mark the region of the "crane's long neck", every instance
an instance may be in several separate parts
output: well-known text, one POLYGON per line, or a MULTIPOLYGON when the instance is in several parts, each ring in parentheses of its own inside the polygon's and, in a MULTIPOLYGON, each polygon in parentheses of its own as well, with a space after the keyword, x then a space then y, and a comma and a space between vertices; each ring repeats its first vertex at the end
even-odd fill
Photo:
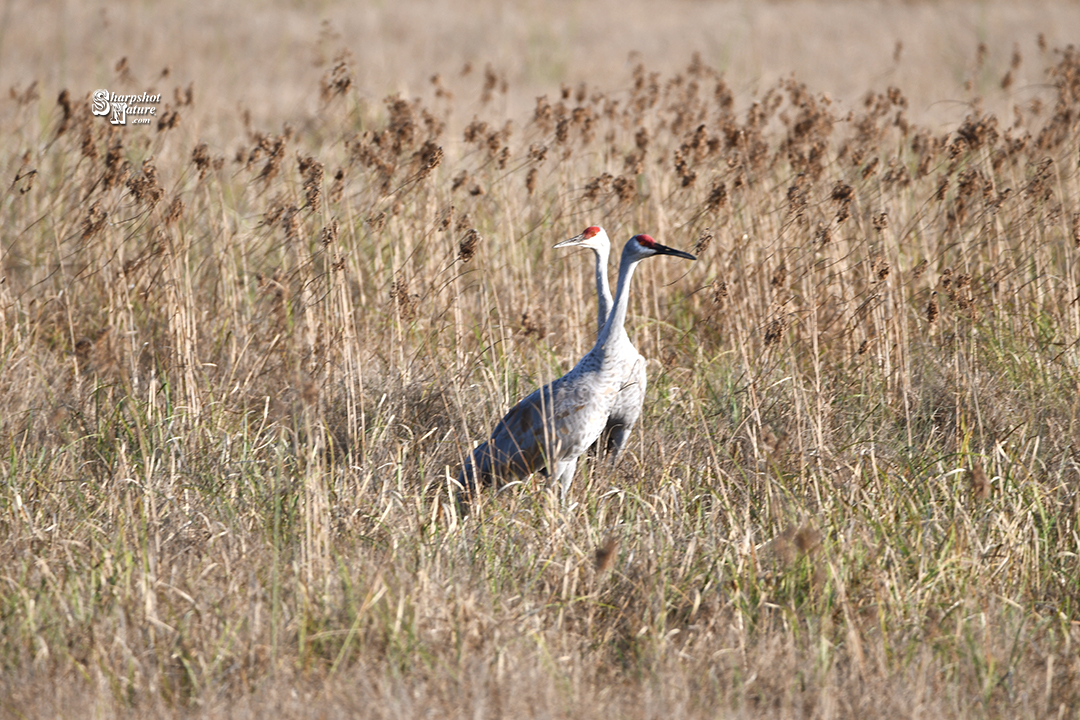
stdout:
POLYGON ((606 247, 601 249, 594 249, 596 264, 595 274, 598 304, 597 309, 598 323, 597 327, 598 337, 604 326, 612 306, 612 296, 608 279, 607 270, 609 251, 606 247))
POLYGON ((637 263, 641 258, 630 258, 625 251, 621 259, 616 291, 613 301, 612 308, 598 336, 596 345, 597 349, 608 347, 611 342, 626 336, 624 324, 628 306, 630 281, 637 263))

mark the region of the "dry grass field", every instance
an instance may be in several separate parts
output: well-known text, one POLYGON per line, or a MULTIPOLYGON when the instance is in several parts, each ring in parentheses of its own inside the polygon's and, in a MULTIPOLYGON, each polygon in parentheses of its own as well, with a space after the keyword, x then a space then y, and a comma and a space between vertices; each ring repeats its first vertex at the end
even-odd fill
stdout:
POLYGON ((67 717, 1080 718, 1080 48, 1080 7, 1073 3, 516 3, 314 4, 288 2, 92 3, 7 1, 0 14, 0 718, 67 717), (591 255, 550 249, 590 224, 603 224, 617 244, 642 231, 699 259, 646 262, 635 277, 627 330, 650 365, 646 409, 619 466, 582 461, 566 506, 540 476, 484 496, 465 521, 452 513, 449 478, 514 401, 572 367, 596 334, 591 255), (90 110, 96 90, 162 94, 150 125, 115 125, 90 110))

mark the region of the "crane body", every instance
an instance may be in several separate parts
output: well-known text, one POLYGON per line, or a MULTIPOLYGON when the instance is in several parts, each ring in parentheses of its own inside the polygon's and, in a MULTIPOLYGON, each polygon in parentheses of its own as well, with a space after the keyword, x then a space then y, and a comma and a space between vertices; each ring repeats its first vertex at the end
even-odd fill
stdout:
MULTIPOLYGON (((631 346, 636 358, 630 366, 619 391, 610 408, 607 422, 598 440, 598 447, 605 451, 613 464, 618 461, 629 440, 630 435, 641 413, 647 386, 645 359, 631 346)), ((602 227, 590 226, 577 236, 556 244, 554 248, 577 247, 588 247, 593 251, 595 259, 595 272, 597 296, 598 334, 602 331, 612 306, 612 297, 608 280, 607 268, 610 251, 610 239, 602 227)))
POLYGON ((470 452, 458 477, 458 505, 464 507, 480 486, 505 482, 544 470, 558 482, 564 499, 569 490, 580 455, 601 436, 608 424, 612 410, 641 357, 631 343, 624 327, 631 278, 638 262, 654 255, 664 254, 693 259, 694 255, 662 246, 647 235, 636 235, 628 241, 622 253, 618 282, 613 304, 593 347, 568 373, 535 391, 512 407, 496 426, 488 440, 470 452))

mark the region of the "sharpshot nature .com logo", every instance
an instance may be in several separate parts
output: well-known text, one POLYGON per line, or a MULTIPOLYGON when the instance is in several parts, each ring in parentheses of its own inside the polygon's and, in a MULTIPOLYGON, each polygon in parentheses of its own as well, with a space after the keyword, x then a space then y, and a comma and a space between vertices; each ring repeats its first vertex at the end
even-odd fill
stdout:
POLYGON ((120 95, 101 89, 94 92, 92 96, 92 111, 94 116, 106 116, 111 115, 110 122, 114 125, 126 125, 130 116, 131 124, 150 124, 152 117, 156 116, 156 104, 161 102, 161 95, 145 93, 138 95, 120 95))

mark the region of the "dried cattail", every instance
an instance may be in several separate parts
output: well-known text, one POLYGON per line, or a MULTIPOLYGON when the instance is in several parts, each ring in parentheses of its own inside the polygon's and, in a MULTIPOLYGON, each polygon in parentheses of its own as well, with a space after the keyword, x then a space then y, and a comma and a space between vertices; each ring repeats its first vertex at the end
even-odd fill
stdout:
POLYGON ((62 110, 63 116, 56 132, 57 137, 65 133, 69 126, 73 113, 72 105, 69 91, 65 88, 60 93, 57 101, 62 110))
POLYGON ((940 201, 944 200, 950 184, 950 178, 947 176, 943 176, 939 181, 935 194, 935 200, 940 201))
POLYGON ((831 199, 839 203, 844 203, 851 202, 854 196, 854 192, 852 187, 840 181, 838 181, 834 186, 831 192, 831 199))
POLYGON ((108 213, 101 207, 101 203, 96 201, 91 207, 83 221, 80 240, 84 242, 92 238, 102 230, 108 218, 108 213))
POLYGON ((391 151, 395 156, 411 149, 417 134, 417 127, 414 109, 413 105, 396 94, 384 99, 388 112, 388 124, 387 131, 391 139, 391 151))
POLYGON ((26 168, 26 165, 29 161, 29 153, 26 153, 23 158, 23 165, 17 173, 12 183, 13 187, 21 182, 23 183, 19 188, 19 194, 22 195, 31 191, 33 187, 35 177, 37 176, 37 170, 33 168, 26 168))
POLYGON ((617 555, 618 542, 614 536, 609 536, 602 545, 595 550, 594 557, 594 567, 598 575, 609 570, 613 565, 617 555))
POLYGON ((185 208, 184 203, 178 194, 170 203, 165 213, 163 218, 165 225, 172 225, 177 223, 182 218, 185 208))
POLYGON ((306 177, 313 166, 317 164, 314 158, 310 156, 304 156, 297 153, 297 162, 298 170, 302 177, 306 177))
POLYGON ((458 175, 454 177, 451 187, 451 192, 455 191, 467 183, 469 179, 469 174, 467 170, 462 170, 458 175))
POLYGON ((873 175, 876 171, 880 162, 880 157, 874 157, 863 169, 861 172, 861 177, 865 179, 873 175))
POLYGON ((105 159, 105 174, 103 180, 106 189, 111 189, 125 183, 130 173, 130 165, 124 157, 122 142, 119 138, 110 146, 105 159))
POLYGON ((477 245, 481 239, 479 232, 475 228, 471 228, 466 234, 460 243, 459 248, 459 258, 463 263, 467 263, 472 260, 475 255, 477 245))
POLYGON ((286 241, 293 242, 299 240, 300 234, 300 218, 299 209, 294 205, 290 205, 282 212, 281 223, 286 241))
POLYGON ((912 269, 911 274, 911 279, 916 280, 920 278, 924 273, 928 266, 928 261, 924 259, 918 263, 915 268, 912 269))
POLYGON ((14 86, 9 89, 9 96, 21 106, 25 106, 38 100, 40 96, 38 89, 38 80, 33 80, 26 90, 21 92, 14 86))
POLYGON ((467 212, 461 214, 456 221, 454 227, 456 232, 463 232, 467 230, 471 227, 471 218, 467 212))
POLYGON ((1072 238, 1076 247, 1080 250, 1080 212, 1075 212, 1072 214, 1071 229, 1072 238))
POLYGON ((899 63, 902 55, 903 47, 903 42, 898 39, 894 47, 893 58, 893 63, 899 63))
POLYGON ((1045 35, 1042 31, 1037 36, 1037 45, 1041 53, 1045 53, 1047 49, 1047 43, 1045 35))
POLYGON ((180 123, 180 116, 178 111, 173 109, 168 104, 159 118, 156 132, 160 132, 173 129, 180 123))
POLYGON ((137 202, 145 204, 148 208, 152 208, 160 201, 164 191, 158 182, 156 168, 151 157, 143 161, 140 175, 130 178, 126 184, 129 189, 134 196, 137 202))
POLYGON ((874 215, 872 222, 873 227, 876 231, 880 232, 888 227, 888 210, 883 210, 879 213, 874 215))
POLYGON ((563 117, 557 120, 555 131, 555 139, 557 144, 563 144, 568 140, 569 134, 569 118, 563 117))
POLYGON ((891 187, 893 186, 906 187, 911 184, 911 176, 906 164, 900 161, 896 158, 889 160, 889 168, 884 175, 882 179, 886 186, 891 187))
POLYGON ((820 223, 819 224, 814 236, 814 240, 823 247, 829 243, 831 239, 831 224, 820 223))
POLYGON ((321 189, 324 173, 324 166, 312 157, 298 156, 298 162, 299 170, 304 180, 306 204, 313 212, 317 212, 321 204, 321 189))
POLYGON ((348 51, 344 51, 335 58, 333 67, 320 81, 320 96, 323 103, 329 103, 332 99, 344 95, 352 85, 353 79, 350 67, 351 55, 348 51))
POLYGON ((936 322, 940 312, 937 297, 937 291, 932 291, 930 300, 926 309, 926 318, 928 323, 932 325, 936 322))
POLYGON ((583 198, 587 201, 592 202, 596 200, 601 192, 609 192, 613 178, 608 172, 593 178, 584 186, 584 191, 583 198))
POLYGON ((553 126, 554 118, 553 108, 548 101, 547 96, 545 95, 536 98, 536 106, 534 110, 533 123, 537 125, 545 134, 551 132, 553 126))
POLYGON ((971 488, 973 498, 977 501, 983 501, 989 497, 991 490, 991 484, 980 462, 976 461, 971 466, 969 471, 971 488))
POLYGON ((174 101, 177 106, 191 106, 193 103, 193 83, 191 83, 183 90, 178 87, 174 88, 174 101))
POLYGON ((499 79, 492 66, 487 64, 484 71, 484 82, 482 90, 481 99, 482 104, 487 104, 492 99, 494 90, 499 83, 499 79))
POLYGON ((770 280, 770 285, 775 288, 781 288, 785 285, 787 277, 787 269, 785 264, 782 262, 770 280))
POLYGON ((637 148, 643 153, 647 152, 650 142, 650 135, 648 130, 645 126, 638 129, 635 135, 635 143, 637 148))
POLYGON ((521 325, 522 333, 525 337, 534 336, 538 338, 542 338, 547 334, 546 329, 542 321, 535 320, 527 309, 521 314, 521 325))
POLYGON ((377 233, 383 230, 387 221, 387 217, 385 212, 380 212, 377 214, 370 214, 367 219, 368 224, 371 231, 377 233))
POLYGON ((786 328, 786 321, 782 316, 778 316, 770 321, 766 327, 764 337, 764 343, 767 348, 779 343, 786 328))
MULTIPOLYGON (((277 174, 285 154, 286 139, 282 136, 278 136, 272 139, 261 136, 258 148, 261 151, 265 151, 269 156, 260 173, 258 179, 269 183, 277 174)), ((253 149, 253 156, 255 152, 253 149)))
POLYGON ((530 160, 538 164, 542 164, 545 160, 547 155, 548 149, 546 145, 534 145, 530 145, 528 155, 530 160))
POLYGON ((869 339, 864 339, 860 344, 859 349, 858 347, 857 354, 860 356, 865 355, 869 348, 869 339))
POLYGON ((401 320, 409 324, 416 319, 417 313, 417 304, 415 298, 408 292, 408 285, 406 281, 403 277, 399 277, 392 285, 390 291, 390 297, 393 302, 401 320))
POLYGON ((199 179, 201 180, 205 178, 211 166, 211 159, 206 142, 201 142, 192 150, 192 160, 199 172, 199 179))
POLYGON ((525 185, 527 192, 530 197, 534 194, 536 184, 537 170, 535 167, 529 170, 526 176, 525 185))
POLYGON ((442 147, 429 140, 424 143, 420 149, 415 154, 419 169, 417 173, 417 180, 422 180, 428 176, 431 172, 441 164, 444 156, 444 152, 442 147))
POLYGON ((84 130, 80 147, 80 152, 83 157, 92 161, 97 159, 99 155, 96 142, 95 141, 91 129, 88 128, 84 130))
POLYGON ((725 280, 718 278, 712 282, 710 287, 712 294, 712 300, 713 304, 718 306, 722 304, 724 299, 728 297, 728 286, 725 280))
POLYGON ((631 178, 621 175, 612 180, 612 190, 616 195, 621 203, 627 203, 633 200, 637 195, 637 190, 635 181, 631 178))
POLYGON ((707 227, 702 230, 694 247, 694 254, 699 255, 709 248, 714 238, 711 228, 707 227))
POLYGON ((941 286, 947 290, 951 290, 953 279, 953 271, 949 266, 942 271, 942 275, 940 281, 941 286))
POLYGON ((259 223, 259 227, 268 227, 272 226, 279 221, 284 211, 284 200, 279 196, 272 199, 266 211, 263 215, 263 220, 259 223))
POLYGON ((127 57, 123 56, 114 66, 114 71, 118 76, 122 83, 130 82, 132 79, 127 57))
POLYGON ((963 139, 963 144, 957 144, 957 155, 965 149, 977 149, 986 145, 993 146, 1000 136, 997 129, 998 121, 995 115, 987 115, 976 118, 968 116, 958 129, 957 133, 958 139, 963 139))
POLYGON ((488 151, 489 157, 494 157, 499 152, 502 147, 502 138, 499 131, 493 131, 486 134, 486 137, 482 140, 482 144, 485 145, 488 151))
POLYGON ((324 247, 328 246, 337 241, 339 233, 339 225, 337 220, 333 220, 332 222, 322 228, 320 235, 320 241, 324 247))
POLYGON ((788 188, 787 192, 788 208, 788 212, 790 216, 797 219, 802 218, 804 211, 808 204, 808 199, 807 178, 805 173, 799 173, 796 177, 795 183, 788 188))
POLYGON ((449 205, 442 209, 437 227, 440 232, 444 232, 450 229, 453 222, 455 211, 455 206, 449 205))
POLYGON ((690 168, 685 151, 686 145, 675 151, 674 158, 674 167, 675 171, 680 177, 682 187, 686 188, 692 186, 696 180, 697 175, 696 171, 690 168))

